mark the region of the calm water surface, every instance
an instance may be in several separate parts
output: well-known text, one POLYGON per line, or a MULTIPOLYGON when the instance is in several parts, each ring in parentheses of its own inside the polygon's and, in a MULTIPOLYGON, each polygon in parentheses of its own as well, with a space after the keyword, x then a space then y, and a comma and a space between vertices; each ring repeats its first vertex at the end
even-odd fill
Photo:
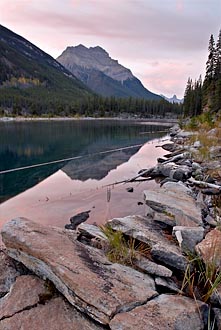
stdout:
MULTIPOLYGON (((110 153, 87 157, 78 160, 67 162, 0 175, 0 201, 3 202, 0 209, 0 221, 7 220, 14 216, 26 216, 38 221, 55 225, 61 225, 68 222, 70 216, 86 209, 92 209, 90 220, 92 222, 98 220, 98 214, 104 218, 115 216, 122 216, 126 213, 122 210, 134 204, 138 213, 142 206, 137 207, 144 186, 136 184, 135 193, 125 193, 127 186, 112 186, 111 201, 107 203, 106 190, 106 185, 128 178, 136 174, 139 169, 153 165, 157 157, 162 155, 161 149, 154 146, 159 143, 159 139, 165 136, 165 127, 158 125, 151 125, 130 121, 94 120, 77 120, 75 121, 51 121, 21 122, 0 122, 0 170, 4 170, 76 156, 84 156, 102 151, 138 144, 145 144, 142 148, 134 148, 110 153)), ((131 212, 135 211, 132 207, 131 212)))

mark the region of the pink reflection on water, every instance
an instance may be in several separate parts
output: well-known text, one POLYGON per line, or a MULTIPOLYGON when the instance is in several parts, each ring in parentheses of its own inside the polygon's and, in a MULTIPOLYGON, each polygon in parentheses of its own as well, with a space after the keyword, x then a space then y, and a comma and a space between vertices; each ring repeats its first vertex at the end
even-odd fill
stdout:
POLYGON ((143 202, 143 190, 148 189, 152 189, 158 185, 153 181, 148 181, 140 183, 130 183, 111 186, 111 197, 109 203, 107 200, 107 185, 130 178, 136 175, 139 170, 144 168, 148 168, 156 164, 156 159, 166 153, 160 148, 155 148, 159 141, 155 140, 147 143, 135 154, 126 162, 111 171, 101 181, 89 179, 83 182, 78 180, 72 180, 61 170, 55 173, 32 188, 24 192, 5 202, 0 205, 0 227, 9 220, 16 217, 25 217, 42 224, 62 227, 69 222, 70 217, 80 212, 84 211, 91 210, 90 216, 87 222, 101 224, 114 217, 121 217, 134 214, 145 215, 145 205, 138 205, 138 202, 143 202), (134 192, 130 193, 125 189, 131 186, 134 188, 134 192))

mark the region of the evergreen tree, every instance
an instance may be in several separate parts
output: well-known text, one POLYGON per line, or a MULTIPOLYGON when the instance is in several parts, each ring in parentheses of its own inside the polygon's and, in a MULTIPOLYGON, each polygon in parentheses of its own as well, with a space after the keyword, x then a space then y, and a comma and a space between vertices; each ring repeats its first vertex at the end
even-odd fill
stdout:
POLYGON ((220 29, 219 34, 216 45, 215 54, 215 78, 216 80, 221 79, 221 31, 220 29))
POLYGON ((216 58, 216 54, 215 43, 213 35, 211 35, 209 40, 208 53, 209 51, 208 59, 206 63, 206 72, 205 79, 203 85, 203 96, 202 100, 203 108, 204 111, 211 111, 213 107, 213 105, 215 90, 214 78, 215 76, 216 58))
POLYGON ((192 90, 192 79, 188 78, 187 84, 184 95, 184 104, 183 102, 184 113, 185 117, 191 116, 191 112, 190 109, 191 111, 192 102, 191 98, 192 90))
POLYGON ((213 35, 211 35, 209 42, 208 50, 209 52, 208 59, 206 63, 206 70, 205 81, 209 81, 209 82, 214 78, 215 72, 215 44, 213 35))

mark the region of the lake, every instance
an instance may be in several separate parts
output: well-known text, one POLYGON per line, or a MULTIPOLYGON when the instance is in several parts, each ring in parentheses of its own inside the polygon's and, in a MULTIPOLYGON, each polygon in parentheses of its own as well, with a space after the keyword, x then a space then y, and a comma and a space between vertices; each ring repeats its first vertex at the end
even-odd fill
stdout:
MULTIPOLYGON (((79 156, 81 158, 66 162, 62 162, 0 175, 0 199, 2 203, 0 209, 0 220, 4 221, 16 216, 26 216, 43 223, 63 226, 61 225, 68 222, 70 216, 79 212, 91 209, 90 222, 101 222, 112 216, 124 216, 123 208, 129 212, 128 207, 136 204, 135 210, 131 207, 131 212, 140 211, 142 207, 142 192, 145 188, 144 184, 137 183, 133 193, 126 192, 128 185, 111 185, 111 191, 107 186, 118 181, 124 180, 136 175, 139 170, 154 165, 157 157, 161 156, 163 152, 161 148, 154 147, 165 134, 166 127, 159 124, 152 125, 144 122, 116 120, 66 120, 62 121, 22 121, 0 122, 0 171, 79 156), (141 145, 136 147, 120 150, 113 152, 111 150, 135 145, 141 145), (111 195, 110 201, 107 201, 107 189, 111 195), (107 153, 97 154, 97 153, 109 151, 107 153)), ((146 182, 146 186, 156 184, 146 182)))

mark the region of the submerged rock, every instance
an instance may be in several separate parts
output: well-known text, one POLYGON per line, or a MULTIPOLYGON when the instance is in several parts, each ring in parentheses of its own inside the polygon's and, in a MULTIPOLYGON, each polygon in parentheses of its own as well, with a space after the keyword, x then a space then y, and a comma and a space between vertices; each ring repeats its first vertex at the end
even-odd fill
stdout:
POLYGON ((89 214, 91 211, 89 210, 87 211, 85 211, 73 216, 73 217, 70 218, 70 220, 71 224, 66 224, 65 227, 67 229, 76 230, 77 226, 83 222, 84 222, 89 218, 89 214))

